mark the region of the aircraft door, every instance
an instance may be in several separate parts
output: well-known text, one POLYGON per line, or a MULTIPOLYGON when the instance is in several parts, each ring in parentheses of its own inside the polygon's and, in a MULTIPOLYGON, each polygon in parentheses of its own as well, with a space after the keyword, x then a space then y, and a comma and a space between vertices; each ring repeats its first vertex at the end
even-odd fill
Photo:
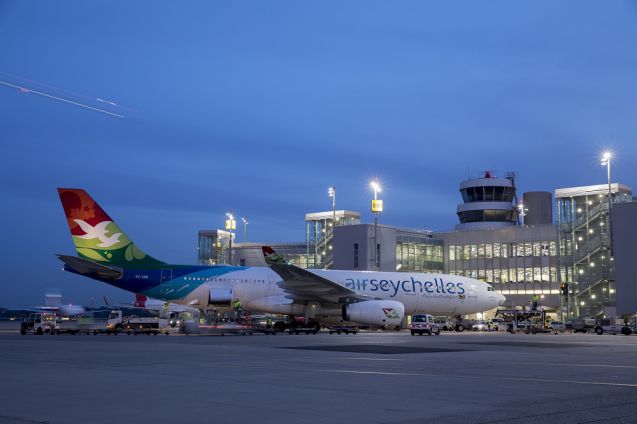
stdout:
POLYGON ((469 287, 467 295, 468 300, 473 302, 477 302, 477 297, 478 299, 477 293, 477 289, 475 285, 476 284, 471 284, 469 287))
POLYGON ((165 293, 170 289, 171 285, 170 283, 172 279, 172 269, 170 268, 162 268, 161 270, 160 281, 160 288, 162 293, 165 293))

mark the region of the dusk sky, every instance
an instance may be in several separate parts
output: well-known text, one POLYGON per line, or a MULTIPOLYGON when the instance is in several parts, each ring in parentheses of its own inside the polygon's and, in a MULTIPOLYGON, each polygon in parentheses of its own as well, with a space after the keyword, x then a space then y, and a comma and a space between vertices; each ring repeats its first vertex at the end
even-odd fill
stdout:
POLYGON ((0 119, 2 159, 2 285, 0 306, 25 307, 42 304, 46 288, 61 288, 66 302, 87 304, 92 295, 100 305, 103 294, 116 301, 131 301, 133 295, 89 279, 63 272, 53 253, 75 254, 56 187, 86 188, 136 243, 153 256, 171 263, 196 263, 197 230, 222 227, 226 210, 249 218, 249 241, 304 241, 304 213, 332 208, 326 187, 337 186, 337 208, 362 211, 364 221, 370 221, 368 181, 375 175, 383 181, 385 208, 380 223, 445 231, 457 224, 458 182, 489 169, 500 177, 507 171, 517 171, 519 192, 606 183, 606 174, 598 159, 605 147, 614 150, 613 180, 637 187, 637 4, 633 1, 464 1, 442 2, 406 1, 200 1, 108 1, 0 1, 0 81, 124 116, 122 118, 0 84, 0 119))

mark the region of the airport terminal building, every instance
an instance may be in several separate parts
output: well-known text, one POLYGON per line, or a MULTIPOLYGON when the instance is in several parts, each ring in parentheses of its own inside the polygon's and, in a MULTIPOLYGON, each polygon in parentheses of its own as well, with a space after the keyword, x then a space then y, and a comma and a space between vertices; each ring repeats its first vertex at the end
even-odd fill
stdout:
MULTIPOLYGON (((231 232, 220 230, 201 230, 198 235, 198 259, 201 264, 229 263, 246 266, 266 266, 259 246, 270 245, 291 263, 304 268, 315 268, 440 273, 465 276, 488 282, 507 297, 507 307, 528 306, 535 295, 553 316, 565 319, 571 316, 613 316, 623 312, 616 309, 615 262, 610 247, 612 242, 610 206, 633 202, 631 187, 620 184, 611 184, 611 203, 608 202, 608 185, 555 189, 555 203, 551 192, 526 192, 518 199, 513 173, 499 179, 488 172, 479 177, 461 181, 459 189, 462 201, 455 210, 459 221, 453 230, 442 232, 362 223, 359 212, 343 210, 309 213, 305 217, 306 241, 283 243, 235 243, 231 232)), ((632 225, 630 219, 624 219, 615 225, 632 225)))

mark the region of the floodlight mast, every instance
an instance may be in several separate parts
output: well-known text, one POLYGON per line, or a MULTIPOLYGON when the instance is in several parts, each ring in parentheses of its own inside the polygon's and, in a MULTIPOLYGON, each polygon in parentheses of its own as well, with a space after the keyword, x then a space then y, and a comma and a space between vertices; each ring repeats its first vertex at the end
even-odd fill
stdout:
POLYGON ((613 251, 612 228, 612 195, 611 172, 611 162, 613 158, 613 154, 609 150, 602 153, 601 165, 607 167, 607 177, 608 191, 607 195, 608 207, 608 226, 607 228, 609 240, 609 252, 610 256, 609 259, 613 257, 613 251))
POLYGON ((382 200, 379 201, 378 197, 378 193, 382 191, 379 179, 375 178, 370 182, 370 186, 374 193, 374 198, 372 202, 372 212, 374 215, 374 242, 372 258, 373 258, 373 269, 380 271, 379 253, 378 236, 378 214, 383 210, 382 204, 382 200))

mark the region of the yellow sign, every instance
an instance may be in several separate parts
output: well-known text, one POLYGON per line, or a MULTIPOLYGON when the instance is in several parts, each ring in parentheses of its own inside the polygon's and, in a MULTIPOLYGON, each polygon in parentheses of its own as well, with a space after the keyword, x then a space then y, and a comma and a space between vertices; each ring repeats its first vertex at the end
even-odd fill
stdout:
POLYGON ((379 212, 383 212, 383 200, 377 199, 379 200, 372 200, 371 203, 371 211, 375 213, 379 212))
POLYGON ((235 230, 236 228, 236 220, 233 220, 229 219, 225 221, 225 229, 228 230, 235 230))

